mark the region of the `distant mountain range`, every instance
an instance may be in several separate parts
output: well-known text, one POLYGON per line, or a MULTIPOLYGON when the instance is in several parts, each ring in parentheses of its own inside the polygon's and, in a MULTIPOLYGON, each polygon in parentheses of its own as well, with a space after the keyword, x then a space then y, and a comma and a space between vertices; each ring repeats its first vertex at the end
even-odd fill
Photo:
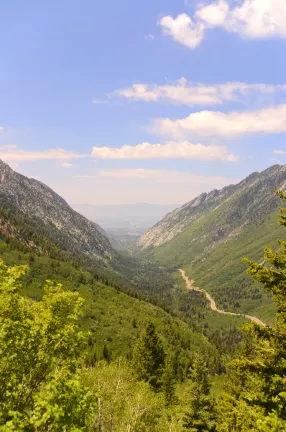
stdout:
MULTIPOLYGON (((184 267, 192 278, 196 279, 197 284, 210 291, 217 299, 220 305, 245 312, 252 311, 257 308, 263 309, 265 304, 271 303, 268 297, 261 292, 258 284, 253 284, 252 280, 245 274, 245 266, 240 260, 245 256, 257 259, 262 259, 264 245, 268 244, 273 245, 284 234, 277 222, 279 199, 275 194, 276 189, 286 190, 286 166, 275 165, 260 173, 254 173, 236 185, 231 185, 222 189, 203 194, 167 215, 140 238, 137 243, 143 255, 158 262, 176 267, 184 267)), ((262 313, 266 312, 267 307, 262 313)))

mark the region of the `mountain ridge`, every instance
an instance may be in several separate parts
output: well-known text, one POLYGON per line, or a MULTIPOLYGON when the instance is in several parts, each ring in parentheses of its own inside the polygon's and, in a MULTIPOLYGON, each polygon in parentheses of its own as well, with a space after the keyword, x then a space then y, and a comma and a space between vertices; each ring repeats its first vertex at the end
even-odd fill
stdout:
POLYGON ((46 226, 52 225, 63 234, 68 237, 71 243, 85 254, 96 258, 102 260, 108 261, 116 255, 108 239, 104 234, 104 230, 94 222, 92 222, 72 209, 66 201, 45 184, 35 179, 27 177, 12 170, 9 165, 0 160, 0 199, 5 200, 9 202, 29 217, 33 217, 40 218, 46 226))
POLYGON ((181 268, 185 270, 188 277, 195 280, 196 284, 210 293, 215 299, 220 308, 232 312, 253 315, 265 322, 271 323, 275 313, 274 305, 271 299, 258 282, 251 280, 245 272, 247 266, 242 262, 242 258, 246 256, 257 261, 263 261, 263 246, 268 245, 275 248, 279 239, 283 238, 283 229, 278 223, 278 209, 281 199, 274 193, 278 189, 286 190, 286 166, 275 165, 259 173, 253 173, 237 185, 230 185, 219 191, 214 190, 208 194, 203 194, 166 216, 140 239, 134 252, 139 256, 175 270, 181 268))
MULTIPOLYGON (((234 198, 234 194, 244 192, 245 188, 255 188, 266 177, 271 177, 271 173, 277 174, 278 171, 284 173, 286 172, 286 165, 273 165, 260 173, 256 172, 251 174, 237 184, 227 186, 219 190, 215 189, 208 193, 203 193, 189 202, 169 213, 160 221, 158 222, 138 240, 137 245, 144 249, 150 247, 158 247, 169 242, 182 233, 207 214, 228 201, 230 199, 234 198)), ((283 181, 286 185, 286 174, 281 185, 283 188, 283 181)), ((272 202, 276 201, 274 195, 270 198, 272 202)))

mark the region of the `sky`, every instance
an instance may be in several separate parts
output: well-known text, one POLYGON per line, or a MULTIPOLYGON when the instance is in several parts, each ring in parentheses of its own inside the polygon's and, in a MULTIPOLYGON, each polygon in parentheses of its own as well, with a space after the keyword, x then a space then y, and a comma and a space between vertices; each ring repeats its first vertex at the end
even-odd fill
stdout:
POLYGON ((72 204, 124 204, 128 203, 183 204, 202 192, 237 182, 254 171, 260 171, 272 165, 286 163, 286 0, 146 0, 142 1, 120 0, 99 1, 89 0, 51 0, 47 1, 25 0, 0 0, 0 158, 18 172, 46 183, 72 204))

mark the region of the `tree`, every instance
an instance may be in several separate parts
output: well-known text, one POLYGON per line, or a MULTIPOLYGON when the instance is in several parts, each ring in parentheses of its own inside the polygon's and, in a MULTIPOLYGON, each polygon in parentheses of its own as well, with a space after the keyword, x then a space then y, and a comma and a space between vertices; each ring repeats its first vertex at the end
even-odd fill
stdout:
POLYGON ((111 360, 112 356, 111 352, 108 348, 105 342, 103 349, 103 359, 107 361, 109 363, 111 360))
POLYGON ((169 407, 175 404, 178 400, 175 393, 175 382, 173 365, 172 361, 170 357, 168 357, 166 363, 165 369, 162 378, 162 388, 165 398, 165 403, 167 407, 169 407))
POLYGON ((134 370, 130 367, 130 363, 123 359, 119 359, 115 362, 108 363, 104 361, 98 362, 93 369, 87 370, 85 380, 89 386, 92 392, 98 395, 98 403, 94 413, 93 431, 104 431, 132 432, 145 431, 167 431, 168 419, 162 418, 164 411, 164 401, 159 392, 155 394, 147 383, 142 381, 138 382, 134 374, 134 370), (162 429, 160 426, 163 421, 162 429))
POLYGON ((85 337, 78 327, 78 319, 81 313, 82 300, 78 294, 63 290, 60 285, 55 285, 51 282, 47 282, 42 300, 36 303, 20 294, 21 285, 18 279, 29 269, 25 266, 17 267, 8 267, 0 260, 0 429, 11 431, 23 431, 72 430, 83 431, 87 430, 90 410, 92 403, 92 396, 82 383, 80 365, 84 344, 85 337))
MULTIPOLYGON (((258 355, 256 359, 245 366, 250 369, 263 378, 262 394, 257 399, 256 404, 263 407, 267 415, 273 415, 285 422, 284 426, 286 429, 286 241, 279 240, 280 248, 276 250, 266 246, 264 253, 264 262, 263 264, 245 259, 249 266, 248 273, 254 278, 263 284, 266 290, 271 293, 277 304, 277 311, 275 324, 273 328, 268 327, 264 328, 256 325, 252 326, 257 348, 258 355)), ((286 226, 286 208, 280 208, 281 216, 279 222, 281 225, 286 226)), ((278 194, 285 203, 286 201, 286 194, 279 190, 278 194)))
POLYGON ((201 354, 197 352, 194 357, 192 368, 190 370, 190 377, 188 381, 188 385, 186 399, 189 407, 184 417, 184 428, 195 432, 214 431, 214 412, 213 401, 210 392, 210 385, 207 366, 201 354))
POLYGON ((161 380, 164 369, 166 356, 162 342, 158 336, 154 323, 148 323, 139 340, 133 352, 133 367, 139 380, 143 380, 147 382, 155 389, 159 389, 161 386, 161 380))
MULTIPOLYGON (((249 422, 248 429, 244 429, 243 425, 235 430, 280 431, 286 430, 286 241, 280 240, 280 249, 274 250, 267 246, 264 251, 264 263, 258 263, 247 259, 243 260, 249 265, 248 274, 263 284, 264 288, 271 294, 277 305, 277 313, 274 327, 265 327, 255 324, 250 324, 244 327, 244 332, 252 349, 241 353, 238 358, 231 362, 230 366, 233 371, 231 376, 236 378, 236 400, 232 402, 229 413, 233 418, 233 412, 239 412, 238 406, 242 407, 247 416, 249 422)), ((281 208, 280 224, 286 227, 286 208, 281 208)), ((286 202, 286 194, 280 191, 278 195, 286 202)))

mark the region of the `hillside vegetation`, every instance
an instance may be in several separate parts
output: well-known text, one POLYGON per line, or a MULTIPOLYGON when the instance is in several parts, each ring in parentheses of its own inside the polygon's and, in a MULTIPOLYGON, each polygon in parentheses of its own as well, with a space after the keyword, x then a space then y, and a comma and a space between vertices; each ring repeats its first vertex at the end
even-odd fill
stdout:
MULTIPOLYGON (((167 345, 163 333, 159 333, 154 322, 148 322, 142 330, 132 350, 132 358, 112 361, 105 348, 104 362, 90 357, 91 334, 81 330, 80 317, 86 315, 83 309, 83 300, 77 291, 63 289, 62 285, 48 280, 42 288, 42 298, 36 301, 23 296, 23 277, 27 276, 28 266, 8 267, 0 260, 0 425, 1 429, 11 431, 63 431, 101 432, 115 430, 119 432, 164 432, 202 431, 209 432, 285 431, 286 422, 286 408, 285 368, 286 352, 285 337, 286 307, 285 284, 286 242, 281 240, 279 249, 265 248, 263 264, 247 259, 249 275, 264 285, 265 289, 272 294, 278 310, 274 327, 265 327, 252 323, 243 328, 244 337, 234 359, 228 364, 221 381, 213 380, 217 388, 212 392, 212 364, 206 360, 207 352, 194 347, 182 364, 186 367, 185 374, 178 374, 179 358, 173 345, 167 345)), ((286 209, 283 208, 280 223, 286 227, 286 209)), ((193 339, 193 344, 198 344, 198 339, 193 339)), ((280 193, 286 201, 286 194, 280 193)))
POLYGON ((282 228, 277 223, 277 210, 278 200, 274 193, 277 188, 285 189, 286 183, 286 166, 273 166, 260 174, 255 173, 237 185, 229 187, 203 195, 168 215, 141 238, 138 244, 141 248, 139 255, 168 266, 179 268, 184 267, 191 278, 196 280, 196 284, 210 292, 216 300, 219 306, 228 310, 254 314, 270 323, 273 318, 275 311, 271 298, 259 285, 246 277, 245 272, 246 267, 241 261, 244 256, 249 256, 254 259, 262 259, 261 247, 265 244, 273 245, 281 236, 282 228))

